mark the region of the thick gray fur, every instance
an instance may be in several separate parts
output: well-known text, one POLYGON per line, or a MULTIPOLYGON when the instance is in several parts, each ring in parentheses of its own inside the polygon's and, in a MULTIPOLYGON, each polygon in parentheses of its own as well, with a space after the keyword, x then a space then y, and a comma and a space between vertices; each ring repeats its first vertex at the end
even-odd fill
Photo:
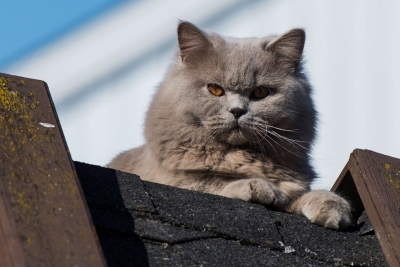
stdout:
POLYGON ((180 22, 178 28, 179 48, 174 61, 154 97, 148 111, 145 126, 146 145, 121 153, 107 167, 137 174, 144 180, 260 203, 285 211, 302 214, 313 222, 329 228, 345 228, 351 224, 351 208, 347 201, 333 193, 321 190, 310 191, 310 184, 316 176, 310 163, 310 148, 315 137, 316 113, 311 96, 311 87, 303 71, 302 56, 305 39, 304 29, 294 29, 282 35, 263 38, 240 38, 224 37, 212 32, 204 32, 189 22, 180 22), (270 91, 265 98, 255 100, 252 93, 257 87, 270 91), (221 96, 213 95, 208 89, 208 85, 217 85, 225 91, 221 96))

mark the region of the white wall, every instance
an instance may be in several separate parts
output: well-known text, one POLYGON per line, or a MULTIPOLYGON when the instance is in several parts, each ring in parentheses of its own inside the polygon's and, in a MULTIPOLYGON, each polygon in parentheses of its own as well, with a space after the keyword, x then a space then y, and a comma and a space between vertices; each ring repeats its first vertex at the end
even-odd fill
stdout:
POLYGON ((400 125, 397 117, 400 113, 400 50, 400 2, 396 1, 317 0, 313 1, 291 1, 287 0, 271 1, 161 1, 153 0, 127 4, 14 65, 7 72, 13 74, 45 80, 49 84, 73 159, 95 164, 103 165, 119 152, 143 143, 142 124, 149 101, 157 85, 162 79, 174 51, 176 26, 178 19, 184 19, 222 34, 241 37, 254 36, 263 36, 274 33, 282 33, 294 27, 306 28, 307 37, 305 51, 310 80, 314 86, 315 100, 320 114, 319 137, 313 152, 314 164, 321 178, 315 183, 314 188, 330 188, 347 161, 350 153, 354 148, 364 148, 400 158, 400 125))

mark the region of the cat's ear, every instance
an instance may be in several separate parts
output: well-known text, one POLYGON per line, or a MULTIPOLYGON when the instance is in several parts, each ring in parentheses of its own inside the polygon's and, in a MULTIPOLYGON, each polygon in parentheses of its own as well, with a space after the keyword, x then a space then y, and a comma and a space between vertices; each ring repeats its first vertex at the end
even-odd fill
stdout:
POLYGON ((213 46, 211 42, 201 30, 194 25, 185 21, 179 22, 177 33, 178 31, 178 39, 180 51, 182 62, 187 63, 195 63, 201 61, 205 56, 212 48, 213 46))
POLYGON ((305 40, 305 33, 303 29, 293 29, 288 32, 284 34, 267 44, 265 50, 276 54, 277 60, 279 64, 283 64, 282 68, 287 68, 290 72, 294 72, 300 61, 304 46, 305 40))

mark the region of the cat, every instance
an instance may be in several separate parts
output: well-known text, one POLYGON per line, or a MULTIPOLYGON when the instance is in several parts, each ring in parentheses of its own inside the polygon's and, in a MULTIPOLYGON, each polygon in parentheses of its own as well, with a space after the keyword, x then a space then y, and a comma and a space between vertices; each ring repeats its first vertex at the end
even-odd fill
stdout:
POLYGON ((145 180, 258 203, 284 211, 305 215, 311 222, 333 229, 346 228, 352 224, 351 207, 345 199, 329 191, 310 189, 310 184, 316 176, 310 163, 310 148, 315 137, 317 116, 311 96, 312 90, 304 72, 302 56, 305 40, 304 29, 293 29, 282 35, 262 38, 243 38, 223 37, 210 31, 203 31, 189 22, 180 21, 177 29, 179 46, 174 61, 153 98, 146 117, 145 126, 146 144, 122 153, 112 160, 108 167, 136 174, 145 180))

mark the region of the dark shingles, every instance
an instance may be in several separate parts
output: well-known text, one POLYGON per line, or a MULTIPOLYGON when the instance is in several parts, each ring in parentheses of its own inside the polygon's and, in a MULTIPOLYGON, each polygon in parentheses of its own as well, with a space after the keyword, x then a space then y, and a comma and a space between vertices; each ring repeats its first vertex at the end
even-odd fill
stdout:
POLYGON ((298 267, 305 266, 334 266, 333 264, 321 262, 313 259, 299 257, 294 254, 284 254, 261 247, 257 246, 243 245, 240 242, 232 240, 227 240, 220 238, 215 239, 211 239, 195 241, 190 243, 179 244, 173 247, 174 249, 186 257, 205 266, 225 266, 229 267, 234 266, 274 266, 278 267, 287 266, 294 266, 298 267))
POLYGON ((83 163, 75 162, 75 167, 81 183, 82 188, 84 192, 86 200, 89 204, 94 204, 106 207, 122 209, 128 209, 146 212, 155 212, 152 202, 143 186, 143 183, 138 176, 111 169, 83 163))
MULTIPOLYGON (((75 167, 81 184, 82 190, 86 199, 102 248, 108 266, 149 266, 148 250, 145 246, 143 240, 133 234, 135 230, 135 225, 134 220, 126 208, 120 188, 118 176, 121 172, 97 166, 75 162, 75 167)), ((140 180, 134 175, 127 175, 133 180, 138 181, 137 186, 133 187, 131 192, 140 203, 148 203, 152 207, 151 200, 144 189, 140 180)))
POLYGON ((131 213, 113 212, 91 208, 91 214, 96 227, 108 231, 119 232, 120 234, 135 235, 147 240, 151 240, 160 242, 175 243, 212 237, 217 236, 212 233, 174 226, 167 223, 156 220, 145 218, 132 218, 131 213))
POLYGON ((122 197, 124 201, 126 208, 132 210, 137 210, 143 212, 155 212, 155 209, 149 196, 147 192, 143 186, 143 182, 138 176, 118 171, 117 172, 118 181, 122 197))
POLYGON ((173 226, 168 224, 153 220, 145 219, 135 218, 135 233, 141 237, 147 239, 155 240, 163 242, 172 243, 177 243, 195 240, 208 238, 217 236, 215 234, 208 232, 204 232, 191 229, 187 229, 180 227, 173 226))
POLYGON ((149 256, 148 249, 140 239, 129 236, 125 236, 117 235, 113 232, 107 232, 97 230, 102 249, 107 262, 107 267, 120 267, 153 266, 149 264, 149 256))
POLYGON ((103 251, 107 260, 108 267, 125 267, 156 266, 198 266, 192 261, 173 252, 172 250, 161 243, 157 244, 157 243, 146 242, 144 243, 136 237, 128 236, 119 236, 112 232, 100 232, 99 236, 102 246, 103 251))
POLYGON ((360 232, 357 228, 351 231, 337 231, 324 228, 311 223, 304 218, 298 215, 284 213, 278 214, 282 225, 277 227, 284 241, 284 246, 289 246, 294 249, 296 254, 304 257, 308 256, 313 258, 331 262, 335 262, 342 264, 360 266, 386 266, 385 260, 379 245, 374 235, 359 236, 360 232))
POLYGON ((155 244, 149 243, 145 243, 146 248, 149 254, 149 255, 153 255, 149 258, 149 266, 152 266, 156 267, 161 266, 170 267, 168 266, 175 267, 189 267, 194 266, 198 267, 201 266, 189 258, 187 258, 173 251, 172 248, 161 245, 161 246, 155 244))
POLYGON ((375 233, 373 227, 367 214, 365 209, 359 218, 357 222, 358 225, 360 225, 360 234, 358 235, 366 235, 373 234, 375 233))
POLYGON ((96 228, 100 228, 103 230, 111 231, 121 233, 119 234, 134 235, 136 228, 136 224, 130 213, 126 212, 116 211, 113 212, 108 210, 100 209, 96 207, 92 207, 90 210, 92 218, 96 228))
POLYGON ((226 198, 214 195, 206 194, 148 182, 144 182, 151 197, 159 215, 164 219, 173 223, 186 225, 198 229, 211 231, 229 237, 234 237, 252 243, 262 244, 268 246, 277 246, 280 239, 274 221, 269 215, 269 211, 263 206, 258 204, 249 203, 239 200, 226 198))
POLYGON ((96 166, 80 163, 75 163, 78 175, 109 266, 242 266, 264 265, 269 266, 337 266, 350 265, 357 266, 387 266, 375 235, 360 235, 360 229, 349 232, 333 231, 313 224, 301 216, 268 210, 261 205, 142 181, 135 175, 96 166))

